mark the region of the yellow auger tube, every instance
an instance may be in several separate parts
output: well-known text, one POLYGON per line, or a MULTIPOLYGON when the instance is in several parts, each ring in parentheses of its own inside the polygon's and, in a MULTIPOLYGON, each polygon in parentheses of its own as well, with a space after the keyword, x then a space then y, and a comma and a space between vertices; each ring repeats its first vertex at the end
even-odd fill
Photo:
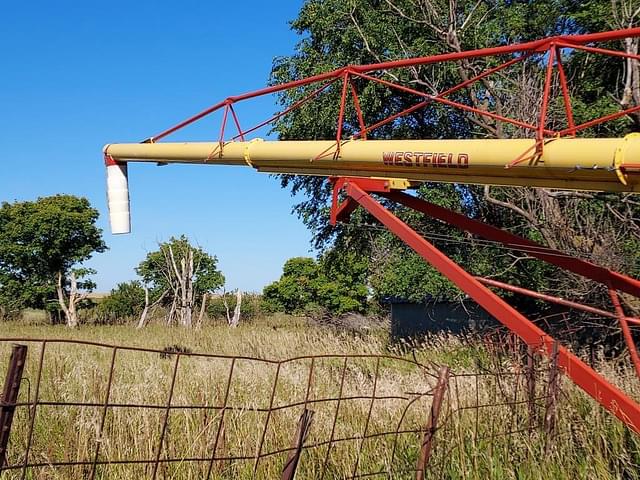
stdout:
POLYGON ((184 163, 251 166, 262 172, 305 175, 371 177, 408 180, 414 182, 447 182, 489 185, 524 186, 615 192, 640 192, 640 135, 633 134, 623 138, 597 139, 555 139, 545 141, 541 154, 536 153, 536 141, 525 139, 491 140, 351 140, 343 142, 338 155, 334 141, 261 141, 218 143, 144 143, 107 145, 103 150, 107 161, 108 193, 112 233, 128 233, 130 230, 126 162, 184 163))
POLYGON ((307 175, 401 178, 419 182, 445 182, 517 186, 524 186, 616 192, 640 192, 640 138, 633 135, 625 138, 593 139, 585 138, 564 138, 545 141, 541 156, 535 154, 535 141, 526 139, 484 140, 352 140, 343 142, 338 157, 335 156, 336 144, 332 141, 271 141, 229 142, 220 147, 219 143, 157 143, 111 144, 104 148, 105 154, 117 162, 141 162, 186 163, 222 165, 249 165, 262 172, 307 175), (514 165, 516 159, 522 160, 514 165))

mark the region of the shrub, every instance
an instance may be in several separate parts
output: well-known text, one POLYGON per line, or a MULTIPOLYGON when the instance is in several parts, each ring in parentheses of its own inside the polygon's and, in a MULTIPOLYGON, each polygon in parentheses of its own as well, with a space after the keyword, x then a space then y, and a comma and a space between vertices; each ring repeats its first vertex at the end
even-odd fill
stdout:
POLYGON ((107 297, 98 300, 96 304, 83 313, 83 317, 85 321, 97 324, 119 324, 139 317, 145 305, 145 294, 144 289, 139 281, 132 281, 128 282, 119 283, 110 293, 107 297))

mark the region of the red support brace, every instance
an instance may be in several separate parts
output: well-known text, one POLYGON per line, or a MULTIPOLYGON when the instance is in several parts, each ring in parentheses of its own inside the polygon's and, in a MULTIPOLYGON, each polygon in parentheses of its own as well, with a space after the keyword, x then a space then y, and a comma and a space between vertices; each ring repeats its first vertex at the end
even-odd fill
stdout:
POLYGON ((575 133, 573 130, 575 126, 568 84, 564 67, 562 61, 560 49, 556 46, 555 50, 555 54, 557 66, 565 108, 568 129, 575 137, 575 133))
MULTIPOLYGON (((359 124, 360 132, 358 132, 357 137, 361 137, 363 140, 367 140, 367 130, 357 93, 356 87, 352 79, 349 79, 350 84, 354 107, 355 108, 359 124)), ((356 138, 355 134, 353 138, 356 138)))
POLYGON ((237 129, 239 138, 242 140, 240 141, 245 141, 245 138, 237 116, 232 104, 228 106, 232 114, 233 119, 237 129))
MULTIPOLYGON (((472 275, 463 269, 370 196, 361 180, 345 178, 336 180, 334 184, 334 199, 337 199, 338 191, 344 189, 346 195, 365 209, 436 269, 482 307, 486 311, 535 350, 552 356, 555 340, 523 315, 486 287, 472 275)), ((610 383, 564 347, 558 347, 558 364, 574 382, 578 386, 637 433, 640 433, 640 405, 610 383)), ((404 197, 410 197, 405 194, 385 191, 384 181, 379 180, 372 186, 379 192, 391 199, 402 198, 407 206, 414 208, 404 197)), ((467 221, 485 225, 460 215, 467 221)), ((336 200, 332 209, 339 208, 336 200)), ((594 268, 601 268, 590 264, 594 268)))
POLYGON ((547 63, 544 88, 542 98, 542 102, 539 121, 536 133, 537 145, 537 152, 541 154, 543 144, 546 120, 552 81, 553 77, 553 69, 556 51, 554 46, 548 52, 548 59, 547 63))
MULTIPOLYGON (((506 290, 515 293, 527 296, 548 302, 589 313, 599 316, 618 320, 621 318, 619 313, 612 313, 598 308, 567 300, 562 298, 540 293, 527 289, 502 282, 492 279, 481 277, 476 277, 479 281, 485 285, 506 290)), ((628 317, 622 314, 622 318, 628 323, 636 325, 640 325, 640 319, 633 317, 628 317)))
POLYGON ((615 309, 623 333, 623 337, 627 346, 638 378, 640 378, 640 358, 638 354, 631 330, 628 324, 628 319, 625 314, 616 291, 610 288, 609 290, 609 294, 615 309))

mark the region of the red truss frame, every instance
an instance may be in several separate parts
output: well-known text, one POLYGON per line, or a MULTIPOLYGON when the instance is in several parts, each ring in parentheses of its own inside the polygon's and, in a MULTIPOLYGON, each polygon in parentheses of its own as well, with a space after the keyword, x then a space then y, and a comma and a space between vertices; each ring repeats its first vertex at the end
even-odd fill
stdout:
MULTIPOLYGON (((572 136, 588 128, 640 111, 640 104, 579 124, 575 123, 570 96, 570 86, 563 66, 561 54, 563 50, 578 50, 596 54, 640 61, 640 55, 596 47, 595 43, 616 41, 640 36, 640 27, 593 34, 552 37, 525 43, 358 66, 347 66, 333 71, 227 98, 145 141, 155 142, 221 109, 222 119, 218 140, 222 148, 226 141, 244 140, 247 135, 279 119, 316 98, 333 84, 341 84, 341 91, 334 146, 319 154, 318 158, 330 155, 339 157, 348 98, 350 97, 358 121, 359 131, 351 137, 366 140, 368 134, 378 128, 419 109, 438 104, 518 127, 535 135, 535 146, 512 161, 510 166, 516 165, 541 152, 545 139, 572 136), (454 93, 527 59, 533 55, 540 55, 546 62, 545 78, 537 122, 533 124, 461 103, 448 98, 454 93), (493 60, 494 65, 471 78, 437 94, 430 94, 405 85, 380 78, 380 71, 480 58, 493 60), (420 102, 371 125, 366 125, 354 79, 372 82, 419 97, 420 102), (301 88, 309 86, 309 91, 291 106, 250 128, 243 129, 233 105, 262 96, 301 88), (546 125, 555 71, 560 85, 560 93, 565 109, 566 128, 555 130, 546 125), (238 133, 229 138, 225 137, 230 116, 238 133)), ((552 354, 555 340, 487 287, 501 288, 617 320, 619 324, 636 372, 640 379, 640 360, 631 331, 631 325, 640 325, 640 320, 626 315, 619 301, 618 291, 640 298, 640 281, 557 251, 401 192, 391 190, 384 180, 356 178, 333 178, 334 189, 331 223, 346 219, 360 205, 487 311, 535 350, 548 355, 552 354), (375 200, 369 193, 375 193, 478 236, 526 251, 529 255, 607 286, 616 313, 610 312, 492 280, 475 277, 461 268, 375 200), (341 191, 347 197, 342 203, 338 202, 341 191)), ((640 405, 610 383, 563 346, 558 351, 560 366, 574 382, 637 433, 640 433, 640 405)), ((634 168, 633 164, 623 164, 621 168, 634 168)))
MULTIPOLYGON (((368 133, 397 119, 432 104, 440 104, 499 122, 509 124, 535 133, 536 142, 535 151, 527 151, 513 161, 510 166, 519 164, 542 151, 545 139, 574 136, 581 131, 635 112, 640 111, 640 105, 631 107, 575 125, 569 85, 561 57, 562 50, 581 50, 589 53, 635 60, 640 60, 640 55, 590 46, 594 43, 615 41, 640 36, 640 27, 592 34, 556 36, 519 44, 384 62, 366 65, 351 65, 328 72, 230 97, 171 127, 145 140, 153 143, 217 111, 222 110, 222 119, 218 141, 223 145, 230 115, 238 134, 226 140, 244 140, 246 135, 274 122, 317 97, 335 82, 342 82, 336 127, 335 147, 321 153, 318 158, 327 155, 338 156, 343 138, 344 119, 349 95, 358 120, 359 131, 350 137, 366 139, 368 133), (461 103, 447 98, 452 94, 470 86, 493 74, 497 73, 525 60, 536 54, 546 57, 545 83, 540 102, 541 106, 537 123, 533 124, 461 103), (371 75, 389 70, 481 58, 490 59, 499 56, 509 56, 508 60, 486 69, 477 75, 437 94, 431 94, 371 75), (362 79, 423 98, 420 102, 371 125, 366 125, 353 79, 362 79), (233 106, 238 103, 264 96, 315 84, 320 85, 284 110, 250 128, 243 130, 233 106), (565 112, 567 128, 558 130, 547 127, 548 107, 551 99, 554 70, 557 70, 565 112)), ((623 165, 619 168, 635 168, 633 164, 623 165)))

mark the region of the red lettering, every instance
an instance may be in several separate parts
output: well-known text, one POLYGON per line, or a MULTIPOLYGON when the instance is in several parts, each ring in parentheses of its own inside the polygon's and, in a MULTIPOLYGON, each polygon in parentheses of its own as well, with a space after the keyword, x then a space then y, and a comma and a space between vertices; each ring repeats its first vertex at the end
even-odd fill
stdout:
POLYGON ((407 166, 412 166, 413 162, 412 163, 413 153, 411 152, 405 152, 404 155, 404 165, 407 166))
POLYGON ((383 165, 406 166, 404 167, 420 166, 429 167, 427 166, 452 168, 468 168, 469 164, 469 155, 465 153, 453 154, 455 153, 447 153, 400 151, 394 152, 383 152, 382 155, 383 165))
POLYGON ((386 165, 393 165, 394 153, 392 152, 383 152, 383 164, 386 165))

